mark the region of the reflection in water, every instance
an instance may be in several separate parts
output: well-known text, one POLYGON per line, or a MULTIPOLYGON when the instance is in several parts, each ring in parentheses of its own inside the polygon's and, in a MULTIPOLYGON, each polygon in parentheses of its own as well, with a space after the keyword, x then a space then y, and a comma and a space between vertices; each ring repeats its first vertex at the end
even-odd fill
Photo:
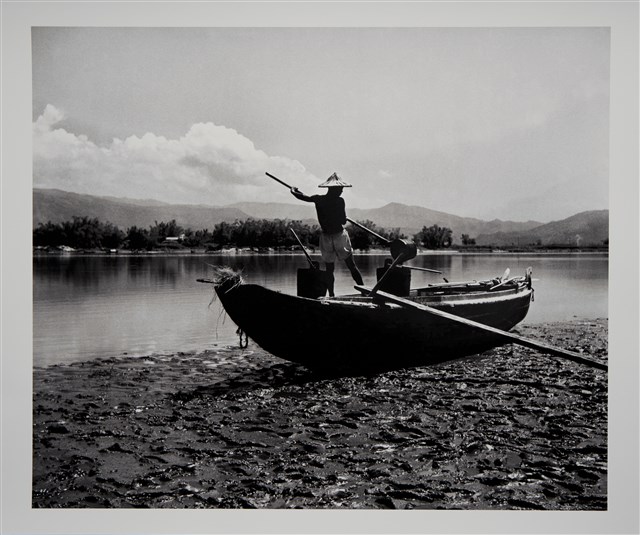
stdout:
MULTIPOLYGON (((147 354, 155 352, 192 351, 237 344, 236 326, 226 317, 217 300, 212 301, 213 291, 210 285, 197 283, 196 279, 210 276, 210 265, 226 265, 242 270, 246 281, 289 293, 296 293, 296 269, 309 267, 303 255, 245 256, 198 255, 182 256, 83 256, 48 255, 34 257, 34 365, 41 365, 122 354, 147 354)), ((408 264, 443 271, 442 275, 412 271, 412 287, 441 282, 444 276, 450 281, 477 280, 501 276, 509 266, 512 276, 522 275, 530 265, 534 271, 535 300, 525 321, 529 323, 585 318, 607 317, 608 257, 601 255, 477 255, 432 254, 417 256, 408 264)), ((384 264, 384 256, 360 255, 355 258, 367 285, 374 285, 376 269, 384 264)), ((353 280, 343 262, 336 265, 336 293, 353 293, 353 280)))
POLYGON ((82 256, 51 255, 34 257, 34 266, 36 282, 47 283, 59 283, 66 288, 81 287, 85 289, 116 286, 120 288, 136 285, 168 284, 175 283, 188 272, 184 265, 189 257, 131 256, 82 256))

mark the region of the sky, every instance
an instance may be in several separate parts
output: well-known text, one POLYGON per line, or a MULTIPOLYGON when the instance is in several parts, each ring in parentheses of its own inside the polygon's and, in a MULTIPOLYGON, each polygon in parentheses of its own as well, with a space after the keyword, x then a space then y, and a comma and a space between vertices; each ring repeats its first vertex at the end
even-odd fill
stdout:
POLYGON ((264 175, 268 171, 308 194, 325 193, 316 186, 335 172, 354 186, 343 193, 348 207, 373 208, 394 202, 483 219, 553 221, 582 211, 608 208, 609 166, 609 28, 87 28, 37 27, 32 30, 33 86, 33 186, 100 195, 219 206, 248 201, 297 203, 287 190, 264 175))

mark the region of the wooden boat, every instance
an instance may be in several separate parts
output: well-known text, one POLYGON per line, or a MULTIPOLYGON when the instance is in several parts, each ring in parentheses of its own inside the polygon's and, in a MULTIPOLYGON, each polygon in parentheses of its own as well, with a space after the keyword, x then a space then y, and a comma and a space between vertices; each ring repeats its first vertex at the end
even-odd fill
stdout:
MULTIPOLYGON (((493 333, 428 313, 420 309, 361 294, 314 298, 294 296, 271 290, 259 285, 242 283, 238 276, 214 280, 215 290, 227 314, 242 331, 263 349, 276 356, 318 370, 341 372, 346 371, 366 372, 432 364, 477 353, 508 342, 493 333)), ((509 330, 524 319, 528 312, 533 294, 530 270, 525 276, 510 279, 500 278, 484 281, 437 284, 411 290, 403 299, 504 331, 509 330)))
MULTIPOLYGON (((402 265, 417 256, 416 243, 401 239, 390 240, 357 222, 347 218, 350 223, 359 227, 389 245, 391 256, 377 272, 378 283, 371 289, 356 285, 361 294, 325 298, 327 280, 310 257, 295 231, 291 229, 307 259, 311 269, 298 271, 298 296, 287 295, 254 284, 243 284, 239 275, 228 268, 217 268, 215 280, 200 280, 212 283, 225 310, 242 332, 273 355, 315 369, 333 372, 354 371, 358 373, 432 364, 473 354, 507 343, 514 343, 538 350, 544 353, 603 370, 608 369, 605 364, 569 351, 507 332, 527 316, 533 296, 531 268, 522 277, 508 278, 509 269, 501 278, 478 282, 436 284, 410 290, 410 270, 439 271, 402 265)), ((292 186, 269 173, 265 174, 293 191, 292 186)))

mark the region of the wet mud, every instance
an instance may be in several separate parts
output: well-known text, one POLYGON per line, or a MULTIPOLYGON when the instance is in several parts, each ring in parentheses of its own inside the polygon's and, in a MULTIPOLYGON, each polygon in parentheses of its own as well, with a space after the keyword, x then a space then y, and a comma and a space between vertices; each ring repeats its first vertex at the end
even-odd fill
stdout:
MULTIPOLYGON (((399 370, 371 376, 331 377, 314 375, 301 367, 272 357, 250 342, 248 349, 224 348, 203 353, 110 358, 34 369, 32 506, 36 508, 272 508, 605 510, 607 506, 607 373, 515 346, 504 346, 474 357, 434 366, 399 370)), ((518 333, 607 361, 607 320, 594 320, 520 327, 518 333)))

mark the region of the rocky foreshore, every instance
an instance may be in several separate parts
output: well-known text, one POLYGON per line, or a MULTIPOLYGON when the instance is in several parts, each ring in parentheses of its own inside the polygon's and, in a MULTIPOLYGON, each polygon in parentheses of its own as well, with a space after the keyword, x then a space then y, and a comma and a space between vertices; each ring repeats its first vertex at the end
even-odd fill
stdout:
MULTIPOLYGON (((202 353, 110 358, 34 369, 33 430, 33 508, 238 508, 489 509, 607 510, 607 373, 514 346, 504 346, 478 356, 434 366, 393 371, 373 376, 347 377, 319 377, 296 365, 273 358, 251 343, 247 349, 225 347, 202 353)), ((519 333, 607 361, 607 320, 597 320, 518 327, 519 333)))

